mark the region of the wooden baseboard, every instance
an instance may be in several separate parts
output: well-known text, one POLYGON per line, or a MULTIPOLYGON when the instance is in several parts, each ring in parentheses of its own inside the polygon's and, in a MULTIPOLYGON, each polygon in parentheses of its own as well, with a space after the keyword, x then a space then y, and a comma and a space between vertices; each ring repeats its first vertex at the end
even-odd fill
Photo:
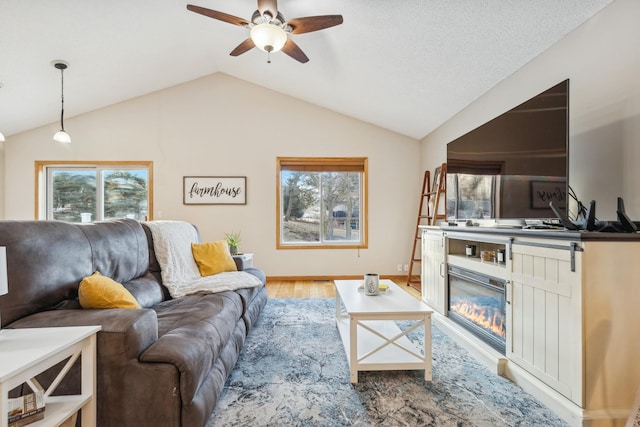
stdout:
MULTIPOLYGON (((334 280, 363 280, 363 276, 359 275, 344 275, 340 276, 267 276, 267 290, 271 298, 304 298, 335 297, 334 280)), ((411 286, 407 286, 407 276, 402 276, 382 275, 381 277, 392 281, 402 289, 417 299, 421 299, 420 292, 411 286)))
MULTIPOLYGON (((322 281, 345 280, 356 280, 363 279, 363 275, 335 275, 333 276, 267 276, 267 282, 272 281, 322 281)), ((401 276, 381 275, 380 278, 383 279, 387 279, 399 284, 406 284, 407 279, 406 275, 401 276)))

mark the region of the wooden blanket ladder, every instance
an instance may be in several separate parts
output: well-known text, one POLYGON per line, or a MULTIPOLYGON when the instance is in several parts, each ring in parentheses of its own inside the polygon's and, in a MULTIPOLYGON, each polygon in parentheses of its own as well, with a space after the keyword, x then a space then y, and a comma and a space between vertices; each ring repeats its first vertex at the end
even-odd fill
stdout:
POLYGON ((446 218, 446 213, 439 213, 441 199, 444 195, 444 203, 446 203, 446 162, 435 169, 432 184, 430 177, 430 171, 425 171, 420 199, 416 226, 408 272, 407 281, 407 285, 421 291, 421 272, 414 273, 414 266, 421 264, 421 249, 421 232, 419 227, 422 225, 436 225, 438 220, 446 218))

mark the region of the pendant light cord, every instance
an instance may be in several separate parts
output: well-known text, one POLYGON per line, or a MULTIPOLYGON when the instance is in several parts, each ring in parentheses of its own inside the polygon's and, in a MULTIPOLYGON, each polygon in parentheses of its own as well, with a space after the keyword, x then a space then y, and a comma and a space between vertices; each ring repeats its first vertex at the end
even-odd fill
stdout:
POLYGON ((61 68, 61 128, 63 132, 64 130, 64 124, 63 119, 64 121, 64 68, 61 68))

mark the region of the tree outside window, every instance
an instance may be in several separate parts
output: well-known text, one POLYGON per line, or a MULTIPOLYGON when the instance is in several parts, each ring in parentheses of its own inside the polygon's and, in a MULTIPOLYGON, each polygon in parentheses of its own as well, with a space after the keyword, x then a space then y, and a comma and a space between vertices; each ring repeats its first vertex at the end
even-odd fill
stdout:
POLYGON ((39 206, 36 207, 37 217, 44 216, 48 219, 72 222, 85 222, 123 218, 142 220, 150 219, 152 162, 144 162, 140 164, 111 162, 103 162, 96 164, 79 164, 79 162, 62 163, 58 162, 35 162, 39 178, 38 183, 39 206))
POLYGON ((128 218, 132 218, 144 220, 148 212, 148 178, 146 170, 108 170, 103 172, 104 192, 104 219, 128 218))
POLYGON ((278 224, 278 248, 299 247, 364 247, 366 243, 365 205, 366 159, 300 158, 278 158, 279 177, 278 184, 279 201, 278 224))
POLYGON ((95 219, 96 207, 96 175, 95 171, 79 170, 76 171, 52 171, 51 177, 52 181, 52 191, 51 198, 52 200, 51 219, 70 222, 81 222, 81 213, 90 214, 95 219))

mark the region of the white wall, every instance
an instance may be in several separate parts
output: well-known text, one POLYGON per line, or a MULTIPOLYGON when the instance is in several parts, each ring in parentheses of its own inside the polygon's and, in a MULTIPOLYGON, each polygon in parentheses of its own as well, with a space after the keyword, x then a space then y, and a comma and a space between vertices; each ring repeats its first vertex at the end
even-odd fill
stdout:
POLYGON ((447 143, 548 88, 565 79, 570 78, 570 173, 569 182, 583 204, 596 199, 598 219, 615 219, 616 197, 624 197, 627 212, 634 220, 640 220, 640 147, 640 27, 637 22, 640 12, 640 0, 616 0, 597 15, 463 110, 421 141, 421 163, 424 168, 432 170, 437 164, 446 161, 446 147, 447 143))
POLYGON ((174 219, 190 221, 199 227, 203 240, 222 239, 225 231, 240 230, 243 238, 241 250, 255 253, 255 263, 264 269, 269 276, 311 276, 358 275, 368 271, 395 275, 397 263, 408 264, 415 225, 422 174, 419 168, 419 142, 397 134, 231 77, 224 74, 215 74, 204 78, 66 120, 65 127, 72 137, 72 144, 66 147, 51 141, 57 123, 16 135, 6 142, 6 219, 34 219, 34 160, 150 160, 154 162, 154 203, 155 219, 174 219), (277 156, 365 156, 369 158, 369 249, 359 250, 276 250, 275 214, 276 180, 275 164, 277 156), (186 206, 182 204, 182 178, 189 175, 247 176, 247 206, 186 206))
POLYGON ((4 218, 5 192, 5 158, 4 145, 7 142, 0 142, 0 220, 4 218))

